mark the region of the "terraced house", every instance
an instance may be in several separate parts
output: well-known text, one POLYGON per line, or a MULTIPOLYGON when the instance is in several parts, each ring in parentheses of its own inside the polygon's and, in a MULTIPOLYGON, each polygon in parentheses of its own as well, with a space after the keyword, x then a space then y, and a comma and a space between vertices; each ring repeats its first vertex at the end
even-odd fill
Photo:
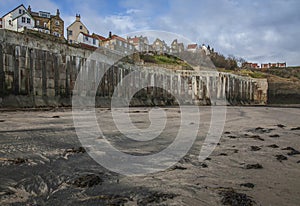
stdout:
POLYGON ((59 9, 57 9, 57 11, 55 15, 53 15, 49 12, 43 11, 36 12, 32 11, 30 5, 28 8, 28 11, 34 19, 35 23, 35 30, 49 34, 51 34, 60 38, 64 38, 64 22, 61 18, 59 9))

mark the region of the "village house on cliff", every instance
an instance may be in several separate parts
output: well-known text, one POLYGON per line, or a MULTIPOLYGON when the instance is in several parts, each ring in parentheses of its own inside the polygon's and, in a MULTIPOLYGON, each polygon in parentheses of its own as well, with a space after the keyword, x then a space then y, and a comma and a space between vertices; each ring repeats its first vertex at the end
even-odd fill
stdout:
POLYGON ((165 41, 161 40, 158 38, 153 42, 152 46, 153 50, 158 52, 161 53, 166 53, 170 51, 170 49, 166 43, 165 41))
POLYGON ((19 32, 23 30, 24 28, 25 27, 29 29, 33 29, 35 27, 35 23, 34 19, 30 13, 27 10, 23 4, 20 5, 6 14, 2 17, 2 25, 3 29, 6 29, 19 32))
POLYGON ((119 36, 114 34, 113 36, 111 32, 109 32, 109 36, 106 40, 102 41, 102 46, 109 49, 124 53, 125 54, 131 53, 135 51, 135 49, 134 45, 130 43, 125 39, 119 36))
POLYGON ((64 37, 64 22, 61 18, 59 9, 57 9, 57 11, 55 15, 53 15, 49 12, 43 11, 36 12, 32 11, 30 5, 28 8, 28 11, 34 19, 35 21, 35 30, 53 35, 63 39, 64 37))
POLYGON ((178 41, 176 38, 171 44, 170 53, 176 54, 180 53, 184 51, 184 44, 182 43, 178 43, 178 41))
POLYGON ((81 43, 80 40, 82 38, 78 39, 78 38, 80 34, 85 34, 89 35, 89 31, 85 25, 81 22, 81 16, 78 14, 77 13, 75 21, 70 25, 67 28, 67 39, 70 44, 75 43, 81 43))
POLYGON ((136 37, 128 37, 127 40, 130 44, 133 44, 136 50, 139 51, 144 51, 149 52, 147 51, 151 50, 151 45, 150 47, 148 39, 147 37, 139 36, 141 37, 134 36, 136 37))

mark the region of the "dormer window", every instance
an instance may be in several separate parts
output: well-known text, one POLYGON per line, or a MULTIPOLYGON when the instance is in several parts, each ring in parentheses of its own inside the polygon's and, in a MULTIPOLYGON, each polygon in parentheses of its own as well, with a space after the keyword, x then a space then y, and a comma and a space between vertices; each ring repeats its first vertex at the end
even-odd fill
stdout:
POLYGON ((19 14, 22 14, 22 10, 20 8, 19 10, 19 14))

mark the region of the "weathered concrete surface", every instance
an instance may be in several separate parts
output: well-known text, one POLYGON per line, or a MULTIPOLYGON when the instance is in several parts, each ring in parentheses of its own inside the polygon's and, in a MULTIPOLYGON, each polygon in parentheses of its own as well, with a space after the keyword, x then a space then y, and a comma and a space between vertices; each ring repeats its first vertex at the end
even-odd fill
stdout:
MULTIPOLYGON (((55 42, 10 31, 0 30, 0 107, 34 107, 57 106, 71 106, 71 98, 76 80, 79 71, 84 69, 87 75, 82 84, 87 94, 93 92, 97 95, 96 101, 98 106, 108 106, 112 95, 115 88, 126 75, 134 71, 139 71, 139 76, 135 77, 129 85, 124 85, 129 91, 137 87, 141 86, 141 82, 147 78, 152 81, 163 81, 163 91, 147 89, 141 95, 145 98, 137 98, 132 101, 132 106, 171 105, 175 104, 174 99, 169 93, 175 92, 181 96, 185 104, 197 104, 206 105, 213 104, 219 100, 227 99, 229 104, 252 104, 264 105, 267 101, 267 93, 268 85, 266 80, 241 77, 229 74, 214 72, 172 71, 167 69, 155 67, 145 67, 124 63, 112 65, 105 74, 101 83, 97 84, 95 78, 117 58, 122 58, 119 54, 101 48, 95 52, 98 58, 90 59, 89 58, 93 51, 72 47, 65 44, 55 42), (93 88, 86 87, 88 81, 93 88)), ((126 93, 124 97, 126 100, 126 93)))
MULTIPOLYGON (((55 111, 35 112, 0 112, 0 205, 140 205, 221 205, 222 199, 235 201, 239 205, 248 197, 258 205, 298 205, 300 200, 299 194, 300 182, 300 155, 295 152, 300 150, 299 134, 300 110, 291 108, 239 107, 228 107, 225 128, 219 145, 210 157, 202 163, 198 162, 198 157, 204 138, 208 131, 210 120, 210 107, 201 107, 201 122, 197 140, 188 154, 175 166, 163 172, 142 177, 125 177, 110 172, 94 162, 80 146, 73 127, 71 110, 60 109, 55 111), (234 194, 230 188, 247 196, 234 196, 223 199, 224 194, 234 194)), ((137 155, 145 155, 162 150, 173 141, 180 125, 180 114, 178 108, 164 108, 168 118, 166 128, 159 138, 149 142, 143 143, 130 141, 119 134, 114 125, 109 109, 96 109, 99 123, 103 129, 105 135, 114 146, 127 153, 137 155)), ((131 108, 131 120, 138 128, 147 128, 149 124, 148 113, 150 108, 131 108)))

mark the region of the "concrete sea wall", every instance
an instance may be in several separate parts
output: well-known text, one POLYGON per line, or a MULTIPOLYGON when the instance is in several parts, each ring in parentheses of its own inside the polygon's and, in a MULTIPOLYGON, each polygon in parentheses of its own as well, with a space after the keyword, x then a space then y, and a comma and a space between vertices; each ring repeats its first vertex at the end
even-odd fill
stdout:
POLYGON ((207 71, 196 72, 194 71, 174 71, 153 66, 147 67, 125 63, 118 63, 113 66, 109 66, 117 59, 122 57, 117 54, 103 49, 96 52, 98 56, 93 59, 89 58, 93 52, 90 50, 81 49, 53 41, 47 40, 41 38, 8 31, 2 29, 0 32, 0 107, 36 107, 59 106, 71 106, 71 98, 73 94, 88 95, 92 94, 96 95, 96 102, 97 106, 109 106, 111 97, 117 85, 122 84, 122 88, 127 92, 116 95, 127 99, 126 95, 138 88, 144 85, 145 80, 154 83, 161 82, 161 88, 146 88, 139 91, 129 103, 134 106, 172 105, 176 103, 173 94, 180 96, 180 103, 206 105, 215 104, 220 100, 226 99, 228 104, 237 105, 263 105, 267 103, 267 96, 268 84, 266 79, 255 79, 233 75, 232 74, 207 71), (77 88, 74 88, 79 71, 86 72, 85 78, 78 82, 77 88), (131 77, 130 81, 126 84, 122 81, 125 77, 135 71, 140 71, 131 77), (98 82, 97 78, 104 69, 110 67, 103 77, 101 82, 98 82))

